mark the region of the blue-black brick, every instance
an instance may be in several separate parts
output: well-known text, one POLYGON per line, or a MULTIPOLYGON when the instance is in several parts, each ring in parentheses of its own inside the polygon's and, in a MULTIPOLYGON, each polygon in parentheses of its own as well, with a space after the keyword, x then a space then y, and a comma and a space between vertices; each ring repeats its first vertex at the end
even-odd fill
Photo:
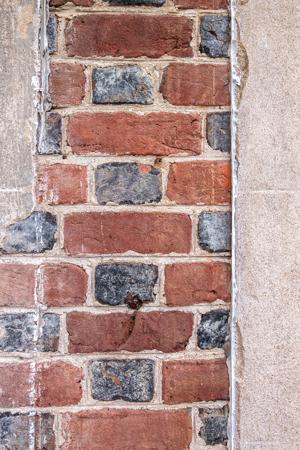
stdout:
POLYGON ((213 58, 222 57, 229 57, 230 33, 230 20, 228 16, 207 15, 201 17, 200 31, 201 37, 201 41, 200 50, 204 53, 213 58))
POLYGON ((231 212, 215 211, 209 211, 207 212, 202 212, 199 217, 198 232, 198 239, 200 247, 205 250, 209 252, 223 252, 230 251, 231 247, 231 212))
POLYGON ((220 113, 211 113, 207 115, 207 126, 206 124, 207 141, 210 147, 216 150, 229 153, 231 145, 231 137, 230 116, 230 112, 222 112, 220 113))
POLYGON ((45 313, 43 316, 42 335, 39 341, 39 345, 40 351, 47 352, 54 352, 58 351, 59 344, 60 324, 60 315, 53 313, 45 313))
POLYGON ((35 336, 37 328, 37 322, 35 313, 12 313, 10 314, 4 314, 0 315, 0 351, 9 352, 29 352, 35 350, 35 336))
POLYGON ((126 304, 128 299, 131 297, 136 297, 142 302, 154 302, 154 290, 158 277, 158 267, 150 264, 101 264, 96 267, 95 278, 95 292, 96 300, 102 304, 115 305, 126 304))
POLYGON ((57 23, 56 16, 52 15, 50 15, 48 20, 46 32, 47 34, 48 47, 48 51, 50 54, 56 51, 57 49, 57 23))
POLYGON ((95 179, 96 189, 96 196, 99 204, 115 203, 118 204, 139 204, 159 202, 162 196, 161 189, 161 176, 160 171, 152 166, 145 170, 143 170, 141 165, 136 163, 120 163, 119 162, 102 164, 97 167, 95 179))
POLYGON ((225 310, 219 310, 211 311, 202 315, 200 323, 198 329, 198 345, 201 349, 205 349, 222 348, 227 340, 229 336, 229 312, 225 310))
POLYGON ((91 374, 92 396, 95 399, 105 401, 116 400, 120 399, 125 401, 134 402, 145 402, 150 401, 153 397, 154 384, 153 379, 154 373, 154 363, 152 360, 140 359, 135 360, 105 360, 93 362, 91 366, 91 374))

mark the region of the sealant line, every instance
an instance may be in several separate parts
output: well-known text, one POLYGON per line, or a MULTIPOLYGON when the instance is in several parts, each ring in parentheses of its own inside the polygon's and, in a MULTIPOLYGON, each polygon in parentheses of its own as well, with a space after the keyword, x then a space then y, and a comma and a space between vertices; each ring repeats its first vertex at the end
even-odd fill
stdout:
POLYGON ((236 204, 238 184, 238 162, 236 156, 237 111, 237 88, 239 84, 239 75, 238 68, 237 47, 238 33, 236 19, 236 14, 237 4, 236 0, 231 0, 230 4, 231 24, 231 45, 230 56, 231 78, 231 154, 232 176, 232 267, 232 295, 231 318, 231 334, 230 341, 231 345, 230 364, 230 409, 229 432, 229 449, 234 450, 236 442, 236 355, 236 351, 237 301, 236 259, 237 244, 236 239, 236 204))

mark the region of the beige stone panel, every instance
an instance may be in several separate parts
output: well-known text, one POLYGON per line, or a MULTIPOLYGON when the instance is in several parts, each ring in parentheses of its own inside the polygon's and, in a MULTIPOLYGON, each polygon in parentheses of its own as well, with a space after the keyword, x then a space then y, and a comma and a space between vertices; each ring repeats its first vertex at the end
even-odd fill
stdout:
POLYGON ((33 205, 33 196, 29 199, 28 193, 32 192, 33 176, 33 156, 35 152, 37 128, 37 119, 36 104, 38 97, 38 68, 39 64, 38 41, 39 15, 38 0, 1 0, 0 5, 0 105, 1 116, 0 127, 0 190, 1 194, 0 209, 0 225, 7 224, 14 221, 19 217, 29 214, 33 205))
POLYGON ((248 59, 248 71, 244 70, 244 86, 237 116, 237 158, 239 162, 236 193, 236 280, 237 284, 236 307, 237 327, 235 331, 234 380, 237 384, 232 448, 244 450, 292 450, 300 448, 300 289, 300 205, 299 184, 300 174, 299 151, 299 110, 300 77, 298 57, 300 44, 299 25, 300 5, 298 0, 275 0, 271 2, 259 0, 239 0, 237 7, 237 17, 240 30, 240 39, 248 59))

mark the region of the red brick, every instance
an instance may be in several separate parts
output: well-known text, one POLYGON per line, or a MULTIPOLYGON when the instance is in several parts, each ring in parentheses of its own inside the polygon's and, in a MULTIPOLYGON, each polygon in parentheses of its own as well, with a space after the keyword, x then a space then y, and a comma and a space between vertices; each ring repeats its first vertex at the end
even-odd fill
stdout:
POLYGON ((163 401, 169 404, 182 403, 186 403, 204 401, 227 400, 229 397, 229 391, 228 370, 224 359, 211 359, 213 360, 165 361, 163 364, 163 401))
POLYGON ((45 203, 50 205, 67 204, 75 204, 87 202, 87 170, 86 166, 80 166, 68 164, 55 164, 51 165, 45 165, 38 168, 37 176, 36 191, 37 201, 40 203, 45 203))
POLYGON ((87 295, 87 290, 88 276, 84 269, 76 265, 63 263, 61 264, 56 264, 46 265, 42 267, 43 291, 43 302, 49 306, 66 306, 79 305, 84 303, 87 295))
POLYGON ((0 366, 0 407, 4 408, 9 407, 14 407, 31 406, 33 403, 33 399, 31 395, 32 388, 34 391, 34 368, 28 363, 2 363, 0 366))
POLYGON ((194 9, 198 8, 205 9, 217 10, 222 9, 227 9, 228 7, 228 0, 174 0, 175 6, 176 6, 181 9, 194 9))
POLYGON ((229 64, 220 65, 204 64, 197 64, 171 63, 165 70, 160 90, 167 101, 172 104, 177 105, 212 106, 230 106, 229 77, 229 64))
POLYGON ((52 63, 50 67, 49 86, 49 91, 52 103, 55 106, 61 107, 71 105, 79 105, 81 102, 85 94, 85 82, 86 80, 83 66, 79 64, 57 63, 52 63))
POLYGON ((189 313, 174 311, 170 312, 152 312, 150 313, 138 312, 134 315, 123 313, 102 314, 98 315, 84 312, 72 312, 67 315, 67 329, 69 336, 69 351, 72 353, 83 353, 100 352, 119 351, 124 350, 133 352, 137 352, 145 350, 156 350, 168 353, 184 350, 191 336, 193 327, 193 315, 189 313))
POLYGON ((94 4, 94 0, 50 0, 50 6, 60 6, 64 5, 68 2, 70 2, 74 4, 76 6, 91 6, 94 4))
POLYGON ((196 262, 194 263, 182 263, 167 265, 165 269, 165 292, 167 304, 173 306, 182 306, 203 303, 211 303, 218 299, 228 302, 230 299, 230 265, 222 262, 206 262, 200 263, 196 262))
POLYGON ((191 161, 193 162, 171 163, 168 180, 167 195, 169 199, 174 201, 179 204, 204 204, 209 205, 229 203, 231 198, 231 169, 230 162, 226 161, 191 161))
POLYGON ((166 410, 102 409, 91 411, 82 411, 78 413, 73 413, 65 414, 62 419, 62 430, 65 441, 62 446, 62 450, 73 450, 77 449, 86 450, 147 450, 151 449, 160 450, 185 450, 189 448, 192 438, 192 431, 191 414, 189 409, 166 410))
POLYGON ((82 369, 71 364, 60 361, 52 361, 38 364, 36 380, 37 388, 37 392, 36 405, 41 407, 54 406, 60 406, 76 404, 81 400, 82 393, 81 382, 83 375, 82 369))
POLYGON ((68 142, 74 153, 83 154, 96 152, 105 154, 160 155, 185 154, 200 154, 202 145, 202 131, 199 114, 167 113, 161 112, 142 115, 124 112, 108 113, 100 112, 91 114, 87 113, 80 113, 70 117, 68 127, 68 142))
POLYGON ((34 265, 26 264, 0 264, 0 306, 17 306, 32 307, 35 302, 34 298, 35 294, 36 269, 34 265))
POLYGON ((194 54, 190 45, 192 39, 193 21, 189 18, 185 17, 144 15, 130 14, 111 15, 95 14, 91 15, 79 16, 73 18, 69 23, 65 32, 66 47, 68 56, 96 57, 103 56, 117 56, 134 57, 147 56, 151 58, 156 58, 164 55, 168 55, 184 57, 189 57, 194 54))
POLYGON ((130 251, 149 254, 158 253, 166 254, 174 252, 177 253, 189 253, 191 246, 191 222, 190 217, 184 214, 166 213, 151 213, 123 212, 117 213, 105 212, 101 213, 95 212, 89 212, 85 213, 74 213, 66 216, 64 226, 64 235, 65 237, 64 246, 67 253, 72 255, 83 254, 99 254, 122 253, 130 251))

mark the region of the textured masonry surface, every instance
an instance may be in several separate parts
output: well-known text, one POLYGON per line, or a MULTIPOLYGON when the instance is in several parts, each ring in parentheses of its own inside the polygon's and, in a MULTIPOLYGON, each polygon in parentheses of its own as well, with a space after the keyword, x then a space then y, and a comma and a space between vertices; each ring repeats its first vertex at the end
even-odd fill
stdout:
POLYGON ((36 198, 34 212, 9 226, 1 237, 0 286, 0 390, 0 443, 9 449, 116 450, 192 450, 214 445, 225 450, 229 383, 226 355, 230 301, 230 213, 231 191, 230 152, 229 31, 228 5, 226 0, 107 0, 50 0, 49 7, 46 93, 44 121, 36 158, 34 193, 36 198))

